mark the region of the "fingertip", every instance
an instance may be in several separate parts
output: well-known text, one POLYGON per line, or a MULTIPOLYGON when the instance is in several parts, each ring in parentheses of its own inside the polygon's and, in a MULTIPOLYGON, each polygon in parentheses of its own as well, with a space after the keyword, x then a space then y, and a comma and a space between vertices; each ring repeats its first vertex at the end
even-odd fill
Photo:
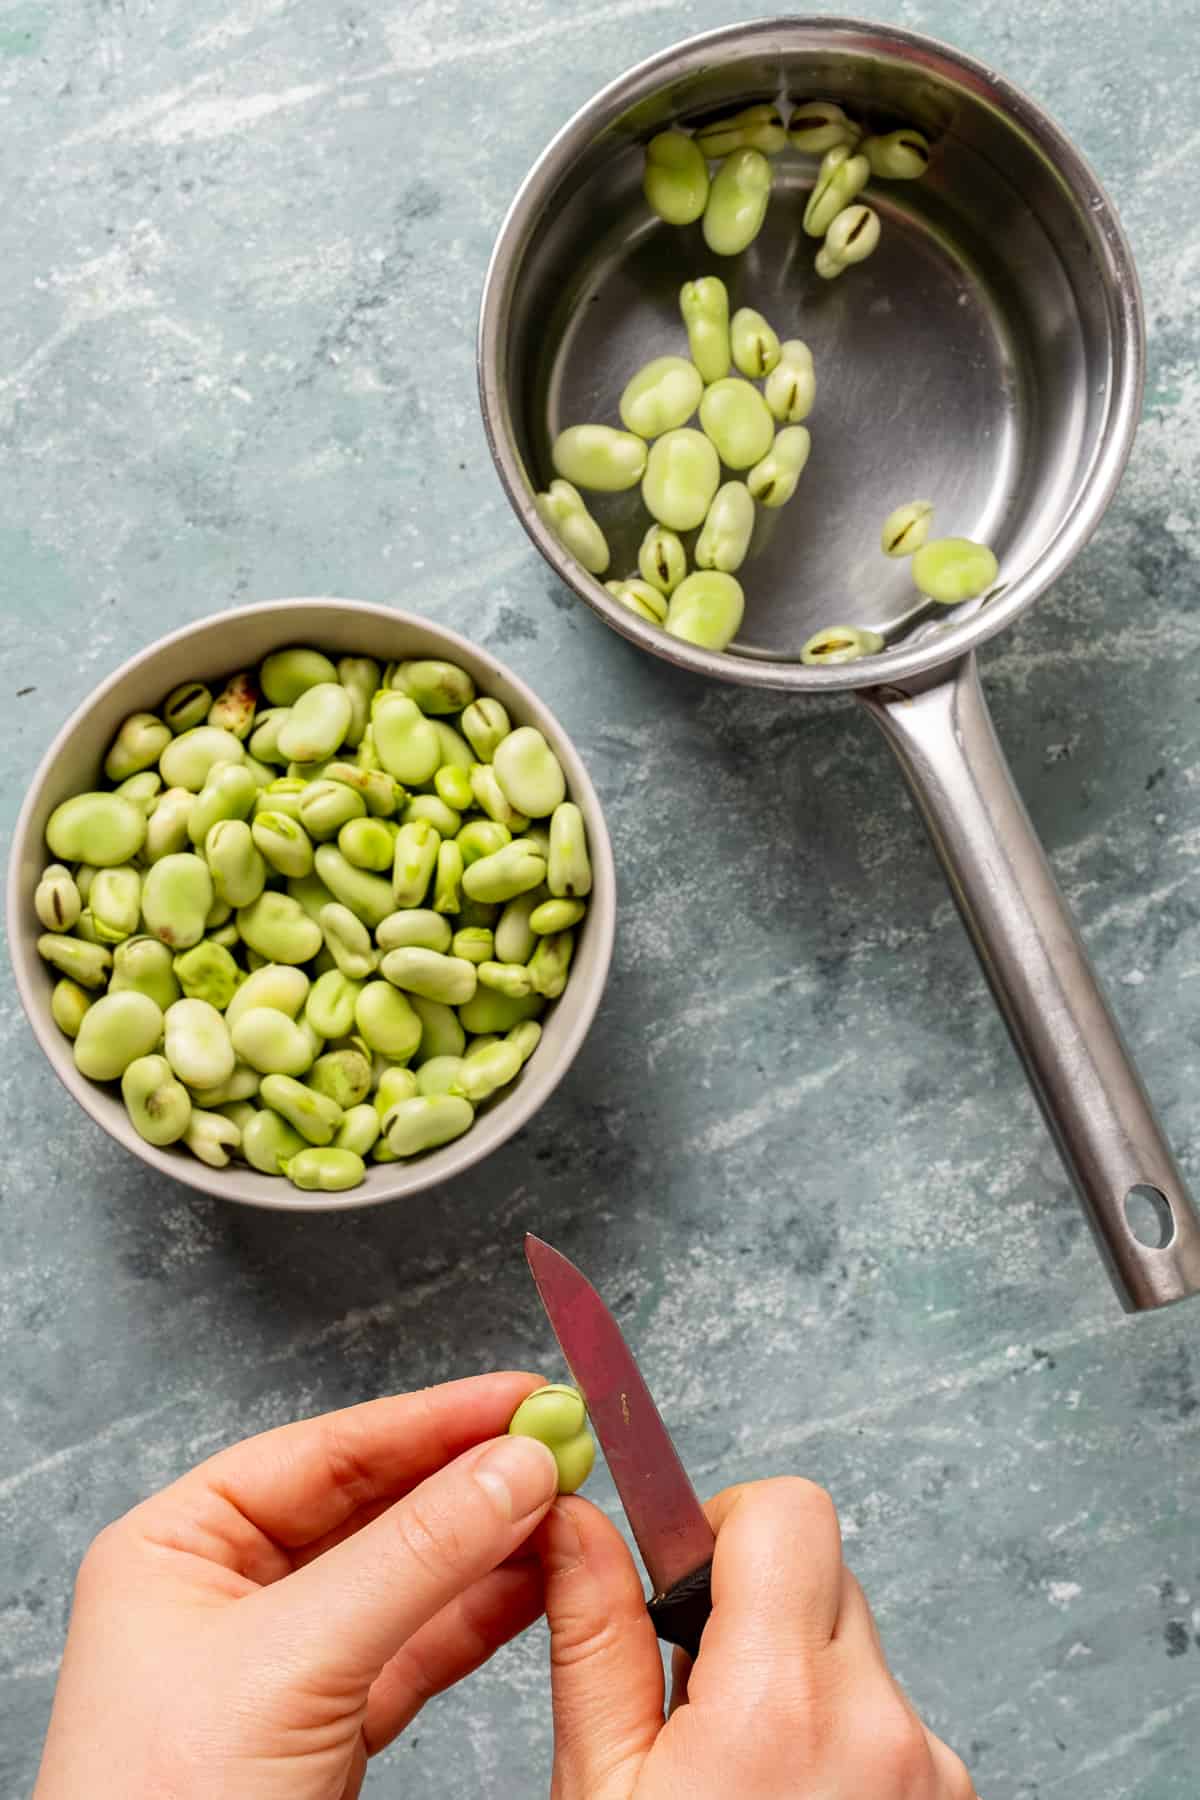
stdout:
POLYGON ((475 1480, 487 1493, 502 1516, 510 1523, 521 1523, 550 1505, 558 1489, 558 1471, 554 1456, 546 1446, 534 1438, 505 1435, 483 1449, 472 1471, 475 1480))

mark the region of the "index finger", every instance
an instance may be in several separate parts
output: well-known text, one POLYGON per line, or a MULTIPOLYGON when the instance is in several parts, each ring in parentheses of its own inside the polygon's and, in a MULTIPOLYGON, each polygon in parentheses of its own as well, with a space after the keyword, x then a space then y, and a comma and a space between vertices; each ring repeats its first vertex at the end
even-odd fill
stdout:
POLYGON ((502 1372, 467 1378, 405 1395, 391 1396, 284 1426, 236 1444, 201 1464, 138 1510, 190 1523, 207 1537, 206 1555, 214 1555, 213 1535, 236 1551, 250 1553, 260 1533, 287 1550, 296 1550, 335 1530, 363 1506, 394 1499, 473 1446, 505 1432, 515 1410, 542 1378, 523 1372, 502 1372))

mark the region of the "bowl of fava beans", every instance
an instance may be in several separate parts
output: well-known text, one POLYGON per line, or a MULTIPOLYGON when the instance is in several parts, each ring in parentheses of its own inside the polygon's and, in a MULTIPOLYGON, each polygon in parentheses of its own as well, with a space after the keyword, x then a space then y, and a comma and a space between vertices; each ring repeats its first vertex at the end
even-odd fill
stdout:
POLYGON ((121 666, 65 724, 34 776, 13 837, 7 923, 18 990, 39 1043, 71 1095, 111 1136, 157 1170, 223 1199, 281 1209, 352 1208, 411 1195, 470 1168, 526 1124, 564 1076, 596 1013, 610 962, 616 904, 611 848, 598 800, 578 753, 552 714, 509 669, 453 632, 390 608, 326 599, 276 601, 209 618, 163 639, 121 666))

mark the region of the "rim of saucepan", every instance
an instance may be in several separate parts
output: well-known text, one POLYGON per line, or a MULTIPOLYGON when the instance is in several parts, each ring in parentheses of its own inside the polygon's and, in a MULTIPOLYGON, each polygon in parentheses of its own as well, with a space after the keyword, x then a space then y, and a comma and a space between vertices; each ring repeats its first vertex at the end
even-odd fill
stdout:
POLYGON ((514 510, 539 552, 561 577, 609 626, 656 656, 709 677, 757 687, 831 692, 902 683, 944 664, 996 635, 1050 586, 1093 534, 1124 472, 1139 421, 1145 374, 1145 330, 1141 292, 1131 249, 1109 196, 1076 146, 1031 97, 993 69, 939 40, 886 24, 847 17, 796 16, 760 19, 727 26, 680 41, 636 65, 603 88, 568 120, 539 156, 514 198, 500 228, 484 279, 477 344, 477 372, 484 427, 495 466, 514 510), (571 162, 615 119, 683 74, 700 70, 718 55, 769 46, 781 52, 840 47, 899 53, 934 76, 949 73, 996 109, 1052 162, 1091 231, 1112 321, 1113 375, 1100 442, 1078 497, 1053 538, 1029 569, 962 624, 921 644, 893 648, 872 658, 869 683, 860 664, 825 667, 703 650, 666 635, 619 604, 577 564, 536 514, 515 445, 499 370, 510 305, 528 235, 571 162))
POLYGON ((10 849, 6 918, 11 962, 19 995, 35 1037, 61 1082, 84 1111, 119 1144, 157 1172, 217 1198, 264 1209, 303 1212, 352 1210, 410 1197, 466 1172, 512 1137, 548 1099, 575 1058, 596 1013, 609 971, 614 938, 616 881, 611 843, 599 798, 574 743, 549 707, 505 663, 451 629, 404 610, 338 597, 305 597, 268 601, 207 616, 157 640, 120 665, 66 720, 37 766, 16 822, 10 849), (368 1184, 344 1193, 307 1193, 236 1163, 214 1170, 176 1147, 155 1148, 138 1135, 109 1089, 89 1082, 75 1067, 69 1040, 56 1028, 49 1008, 52 983, 27 931, 33 895, 20 873, 28 862, 41 867, 46 855, 40 840, 30 857, 32 822, 57 761, 81 724, 129 674, 158 660, 169 648, 223 626, 231 635, 230 669, 237 654, 233 634, 245 619, 277 615, 279 647, 321 637, 320 616, 332 612, 371 619, 403 633, 428 638, 430 653, 465 660, 485 689, 490 678, 512 688, 526 719, 543 730, 563 765, 569 794, 585 814, 594 879, 588 914, 588 955, 577 962, 566 991, 554 1005, 568 1014, 568 1029, 555 1057, 537 1067, 537 1050, 510 1095, 499 1100, 460 1138, 412 1163, 368 1164, 368 1184))

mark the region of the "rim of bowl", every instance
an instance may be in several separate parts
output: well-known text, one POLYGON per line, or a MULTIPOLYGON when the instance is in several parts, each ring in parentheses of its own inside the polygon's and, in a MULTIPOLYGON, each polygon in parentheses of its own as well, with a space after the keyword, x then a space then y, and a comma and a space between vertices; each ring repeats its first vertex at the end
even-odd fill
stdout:
POLYGON ((36 766, 14 827, 9 854, 6 915, 10 959, 21 1003, 35 1037, 57 1077, 84 1112, 118 1144, 154 1170, 210 1196, 236 1204, 293 1212, 356 1210, 410 1197, 465 1173, 507 1142, 545 1103, 571 1066, 595 1017, 608 976, 615 934, 616 878, 611 842, 599 797, 574 742, 551 709, 507 664, 453 629, 405 610, 336 595, 274 599, 206 616, 157 639, 120 664, 65 720, 36 766), (429 637, 430 653, 465 659, 486 692, 489 679, 513 690, 527 721, 542 728, 564 766, 569 796, 584 813, 594 876, 587 919, 586 954, 576 960, 568 988, 554 1004, 553 1017, 567 1016, 564 1040, 539 1068, 540 1043, 510 1094, 501 1098, 462 1137, 409 1163, 367 1164, 367 1183, 343 1193, 309 1193, 235 1162, 216 1170, 175 1146, 155 1147, 138 1136, 110 1085, 92 1084, 75 1067, 68 1038, 55 1026, 48 1006, 53 982, 36 946, 27 929, 33 894, 20 876, 24 865, 43 867, 47 853, 42 842, 32 845, 33 821, 60 756, 84 721, 121 683, 188 639, 252 619, 279 618, 279 647, 306 641, 321 645, 320 615, 331 613, 367 618, 398 633, 429 637), (236 1191, 242 1183, 254 1184, 254 1191, 236 1191))

